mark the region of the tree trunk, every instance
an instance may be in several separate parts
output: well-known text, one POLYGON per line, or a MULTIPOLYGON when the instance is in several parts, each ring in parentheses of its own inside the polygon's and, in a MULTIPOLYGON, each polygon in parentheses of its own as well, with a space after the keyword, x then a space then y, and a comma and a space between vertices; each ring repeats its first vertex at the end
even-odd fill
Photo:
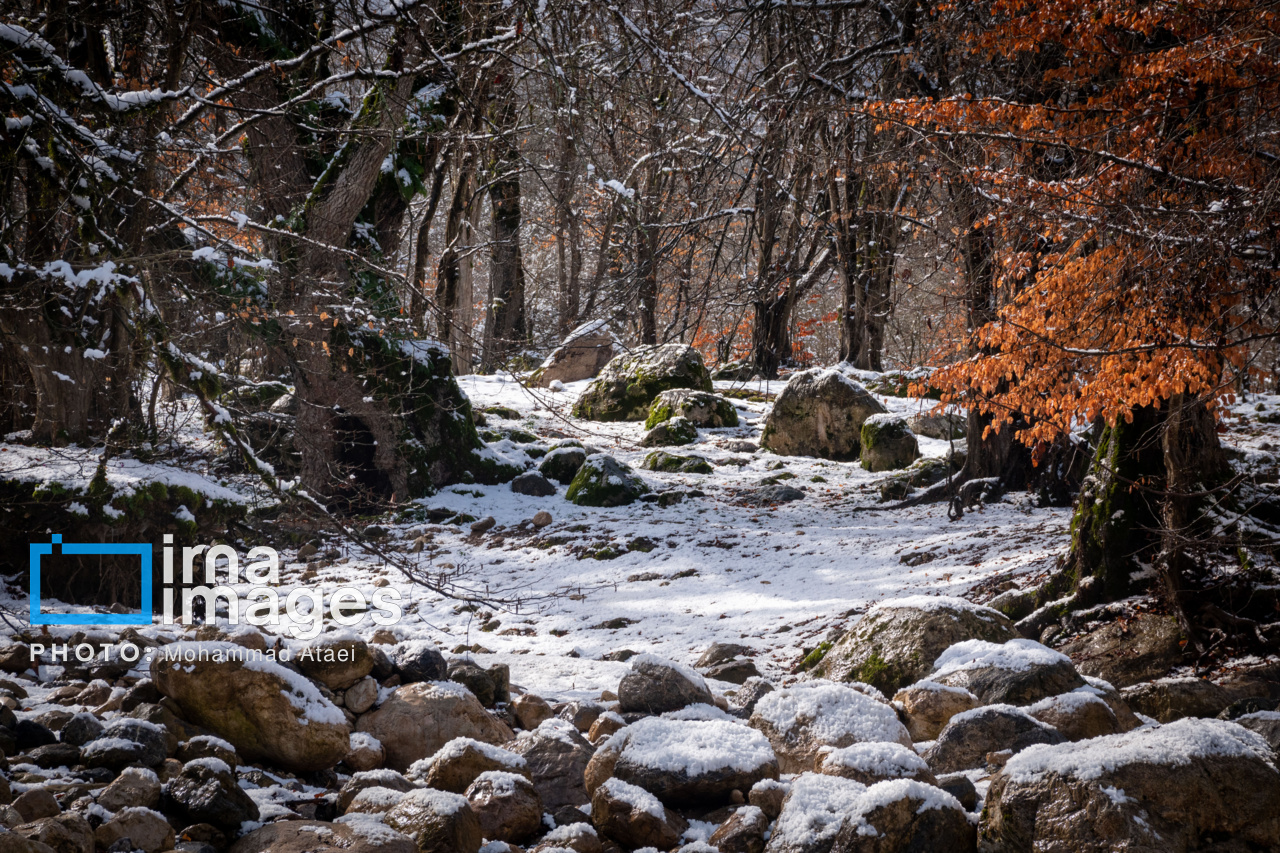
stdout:
POLYGON ((526 324, 524 271, 520 242, 522 224, 519 150, 514 136, 515 112, 509 103, 499 108, 498 128, 513 132, 500 135, 494 140, 496 178, 490 183, 492 234, 490 270, 490 298, 486 318, 483 369, 489 372, 499 367, 528 344, 528 332, 526 324))
POLYGON ((473 300, 472 277, 471 218, 478 205, 474 202, 474 157, 469 150, 463 156, 454 181, 453 196, 446 220, 445 247, 439 263, 436 288, 436 299, 438 310, 438 338, 450 348, 455 369, 459 371, 468 371, 471 366, 471 308, 473 300))

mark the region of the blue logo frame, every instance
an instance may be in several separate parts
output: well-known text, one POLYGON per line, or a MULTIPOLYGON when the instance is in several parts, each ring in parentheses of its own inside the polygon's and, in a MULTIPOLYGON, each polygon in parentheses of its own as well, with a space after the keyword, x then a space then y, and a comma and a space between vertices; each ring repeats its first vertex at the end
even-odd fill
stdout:
POLYGON ((152 573, 152 546, 147 543, 63 543, 61 534, 53 534, 51 543, 30 543, 30 624, 35 625, 151 625, 153 617, 152 573), (137 555, 141 561, 141 612, 122 614, 76 613, 41 613, 40 580, 42 556, 54 554, 54 546, 60 546, 62 553, 72 555, 137 555))

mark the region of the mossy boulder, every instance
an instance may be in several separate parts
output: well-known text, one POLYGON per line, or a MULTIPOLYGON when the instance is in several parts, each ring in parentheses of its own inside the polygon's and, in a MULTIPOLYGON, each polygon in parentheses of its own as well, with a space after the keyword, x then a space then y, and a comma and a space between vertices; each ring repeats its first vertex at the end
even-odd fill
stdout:
POLYGON ((748 381, 756 373, 755 369, 750 363, 743 361, 731 361, 721 365, 714 371, 713 378, 719 381, 748 381))
POLYGON ((645 420, 653 400, 664 391, 681 388, 712 392, 711 378, 700 354, 693 348, 681 343, 638 348, 630 353, 612 359, 574 405, 574 417, 600 421, 645 420))
POLYGON ((612 507, 630 504, 651 490, 630 467, 607 455, 599 454, 587 458, 579 469, 569 486, 566 496, 569 501, 581 506, 612 507))
POLYGON ((848 461, 858 458, 861 442, 860 429, 869 416, 886 413, 884 407, 863 387, 837 370, 815 368, 795 374, 781 392, 766 420, 761 439, 761 446, 781 455, 806 456, 848 461))
POLYGON ((739 422, 736 408, 724 397, 706 392, 686 389, 676 389, 662 392, 651 404, 645 424, 646 429, 651 429, 657 425, 674 417, 684 417, 698 427, 707 428, 736 427, 739 422))
POLYGON ((949 647, 964 640, 978 639, 1002 643, 1017 636, 1011 620, 995 610, 955 598, 917 596, 883 603, 874 607, 836 642, 812 671, 815 676, 836 681, 861 681, 872 685, 888 695, 933 673, 935 660, 949 647))
POLYGON ((676 416, 658 423, 646 433, 640 442, 641 446, 652 447, 685 445, 695 442, 698 436, 697 427, 689 420, 680 416, 676 416))
POLYGON ((867 417, 860 430, 861 448, 860 455, 862 468, 874 472, 905 469, 920 456, 917 439, 908 426, 905 418, 890 414, 880 414, 867 417))
POLYGON ((674 454, 663 451, 654 451, 646 456, 642 466, 645 470, 668 473, 680 473, 709 474, 713 473, 713 467, 706 459, 696 456, 689 456, 674 454))
POLYGON ((585 449, 579 442, 563 442, 553 446, 543 458, 539 466, 539 471, 545 476, 562 484, 570 484, 587 457, 585 449))
POLYGON ((912 489, 926 487, 942 481, 950 474, 958 472, 963 463, 963 454, 952 454, 950 460, 942 457, 930 457, 919 459, 900 473, 885 479, 880 485, 880 495, 882 500, 904 500, 912 489))

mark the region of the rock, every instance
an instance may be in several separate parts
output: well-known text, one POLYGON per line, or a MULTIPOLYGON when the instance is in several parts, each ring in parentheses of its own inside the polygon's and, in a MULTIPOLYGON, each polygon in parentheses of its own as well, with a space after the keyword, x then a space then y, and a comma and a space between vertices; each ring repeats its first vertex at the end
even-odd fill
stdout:
POLYGON ((468 737, 487 743, 503 743, 513 736, 512 731, 503 723, 489 715, 473 694, 461 686, 450 682, 423 682, 399 687, 378 709, 359 717, 358 731, 370 733, 382 743, 386 752, 386 762, 389 767, 403 771, 416 761, 432 755, 445 744, 457 737, 468 737))
POLYGON ((373 668, 373 659, 368 646, 364 640, 345 632, 340 632, 322 636, 300 651, 294 659, 297 666, 307 677, 319 682, 331 690, 343 690, 369 675, 373 668))
POLYGON ((15 674, 21 674, 32 667, 32 660, 29 646, 21 642, 9 642, 0 647, 0 671, 15 674))
POLYGON ((770 821, 759 807, 747 805, 739 809, 715 830, 708 840, 708 845, 722 853, 763 853, 770 821))
POLYGON ((676 417, 684 418, 696 428, 718 428, 738 426, 739 421, 736 409, 730 401, 719 395, 696 390, 679 389, 661 392, 651 403, 644 428, 651 430, 659 424, 676 417))
POLYGON ((606 710, 605 706, 595 702, 575 700, 565 704, 556 716, 571 723, 580 732, 585 734, 590 731, 592 726, 596 720, 606 710))
POLYGON ((934 850, 952 853, 971 853, 977 850, 977 832, 961 803, 949 794, 931 785, 911 780, 885 781, 870 787, 859 797, 856 807, 847 817, 834 840, 832 851, 856 851, 868 853, 907 853, 911 851, 934 850))
POLYGON ((231 847, 229 853, 325 853, 418 853, 412 839, 371 820, 342 823, 330 823, 313 820, 287 820, 268 824, 245 835, 231 847))
POLYGON ((130 767, 124 769, 96 798, 97 803, 109 811, 116 812, 130 806, 153 808, 159 803, 161 794, 161 784, 155 772, 146 768, 130 767))
POLYGON ((23 837, 30 843, 27 849, 35 853, 91 853, 95 846, 93 829, 85 818, 77 814, 68 813, 53 817, 43 818, 30 823, 20 825, 13 830, 13 834, 23 837))
POLYGON ((461 795, 428 789, 419 789, 407 793, 398 805, 383 816, 387 826, 412 838, 419 853, 478 853, 482 840, 480 823, 466 798, 461 795))
POLYGON ((102 735, 104 727, 101 721, 94 715, 88 712, 82 712, 75 715, 65 723, 59 733, 59 737, 62 742, 78 746, 82 746, 102 735))
POLYGON ((797 773, 813 770, 823 747, 841 748, 864 742, 895 742, 910 748, 910 737, 892 707, 848 686, 826 682, 802 682, 791 687, 769 693, 759 700, 748 724, 765 734, 777 755, 782 773, 797 773))
POLYGON ((959 714, 952 718, 923 756, 935 775, 985 766, 987 753, 1009 750, 1015 754, 1035 744, 1058 744, 1065 741, 1063 735, 1053 728, 1032 717, 1024 710, 1008 705, 989 705, 959 714))
POLYGON ((496 519, 492 516, 486 516, 470 524, 470 530, 472 534, 479 535, 484 533, 496 526, 496 519))
POLYGON ((485 771, 468 788, 465 795, 479 821, 484 838, 522 844, 536 836, 542 827, 542 802, 532 782, 526 776, 500 771, 485 771))
POLYGON ((749 657, 752 653, 748 647, 738 644, 717 642, 709 646, 695 663, 695 667, 700 669, 731 661, 741 657, 749 657))
POLYGON ((539 511, 532 517, 531 521, 535 528, 540 529, 547 527, 552 523, 553 519, 550 513, 546 511, 539 511))
POLYGON ((921 412, 910 417, 907 422, 910 429, 918 435, 941 440, 957 440, 966 438, 967 428, 967 419, 961 414, 954 412, 933 413, 929 412, 921 412))
POLYGON ((964 640, 979 639, 1000 642, 1016 637, 1012 623, 999 612, 959 599, 943 597, 917 596, 889 601, 874 607, 837 641, 812 671, 814 675, 837 681, 862 681, 890 694, 929 675, 933 671, 935 660, 950 647, 964 640))
POLYGON ((841 778, 805 772, 792 781, 772 830, 766 849, 767 853, 834 853, 833 844, 847 817, 867 788, 859 783, 841 778))
POLYGON ((94 833, 94 838, 100 847, 110 849, 114 844, 127 840, 129 850, 141 850, 145 853, 157 853, 173 849, 176 843, 175 830, 162 815, 146 807, 135 806, 125 808, 97 827, 94 833))
POLYGON ((770 484, 759 488, 748 491, 742 497, 742 502, 746 505, 764 507, 801 500, 805 497, 805 493, 797 488, 782 484, 770 484))
POLYGON ((556 494, 556 487, 547 476, 535 471, 529 471, 519 475, 512 480, 510 486, 513 493, 536 497, 546 497, 556 494))
POLYGON ((817 759, 817 772, 849 779, 868 786, 884 781, 896 779, 910 779, 934 785, 936 780, 928 765, 921 756, 911 749, 896 743, 863 743, 826 752, 817 759))
POLYGON ((549 388, 553 382, 565 383, 579 381, 595 377, 622 349, 605 321, 592 321, 574 329, 533 374, 531 379, 538 387, 549 388))
POLYGON ((553 811, 563 806, 579 806, 589 800, 584 783, 584 773, 594 752, 592 745, 567 721, 552 718, 541 723, 535 730, 523 732, 508 747, 527 761, 528 772, 547 810, 553 811))
POLYGON ((902 706, 907 729, 913 741, 933 741, 953 715, 973 709, 981 704, 977 697, 964 688, 952 687, 924 679, 901 690, 892 699, 902 706))
POLYGON ((350 748, 343 761, 350 769, 357 772, 373 770, 380 767, 385 759, 385 751, 380 741, 371 735, 361 732, 357 732, 350 735, 350 748))
POLYGON ((736 717, 747 718, 753 713, 760 698, 774 691, 774 686, 763 678, 749 678, 734 694, 730 711, 736 717))
POLYGON ((373 815, 382 815, 394 808, 403 800, 405 792, 378 786, 362 789, 352 798, 343 815, 354 815, 358 814, 373 815))
MULTIPOLYGON (((540 843, 529 851, 532 853, 564 853, 569 850, 575 853, 604 853, 604 848, 594 827, 587 822, 578 822, 566 823, 559 820, 560 812, 557 812, 556 819, 557 826, 543 837, 540 843)), ((582 820, 589 821, 587 815, 578 812, 582 820)))
POLYGON ((575 475, 566 494, 567 499, 580 506, 614 507, 632 503, 651 490, 633 471, 630 467, 607 455, 600 454, 587 458, 575 475))
POLYGON ((89 767, 101 767, 118 771, 130 765, 154 768, 160 766, 169 753, 165 730, 160 725, 136 719, 120 718, 106 726, 101 737, 90 742, 81 750, 82 759, 89 767))
MULTIPOLYGON (((58 739, 54 732, 47 727, 33 720, 23 719, 12 722, 7 726, 12 730, 18 751, 23 751, 48 744, 56 743, 58 739)), ((12 712, 5 708, 0 715, 12 720, 12 712)))
POLYGON ((1105 700, 1086 689, 1044 699, 1024 709, 1034 718, 1057 729, 1068 741, 1076 741, 1120 733, 1122 728, 1113 711, 1105 700))
POLYGON ((713 697, 703 678, 688 667, 643 653, 630 659, 630 671, 621 679, 618 690, 620 712, 637 712, 657 714, 678 710, 689 705, 702 703, 713 704, 713 697))
POLYGON ((712 381, 700 354, 694 348, 681 344, 640 347, 627 354, 617 356, 604 367, 599 376, 584 392, 573 407, 573 416, 589 420, 608 421, 643 420, 653 400, 664 391, 680 387, 712 392, 712 381))
POLYGON ((467 688, 485 707, 492 708, 495 703, 495 694, 496 686, 491 675, 471 660, 456 660, 449 665, 448 674, 448 680, 461 684, 467 688))
POLYGON ((964 771, 950 774, 944 774, 938 777, 937 786, 953 796, 959 801, 966 811, 972 812, 977 808, 978 800, 977 791, 975 786, 964 771))
POLYGON ((343 759, 349 749, 349 728, 345 715, 307 680, 273 661, 261 657, 246 665, 244 650, 230 643, 181 643, 166 646, 167 654, 157 654, 151 662, 151 676, 159 691, 177 703, 186 718, 228 740, 242 757, 250 761, 260 760, 298 771, 327 769, 343 759), (188 651, 194 658, 189 662, 184 658, 188 651))
POLYGON ((1162 677, 1179 664, 1182 654, 1178 624, 1172 617, 1140 611, 1124 621, 1113 621, 1072 640, 1058 649, 1070 657, 1080 673, 1103 679, 1121 688, 1162 677))
POLYGON ((816 368, 795 373, 779 395, 766 419, 760 442, 763 447, 783 456, 807 456, 846 461, 858 458, 860 447, 860 432, 864 421, 871 415, 884 413, 885 409, 861 386, 837 370, 816 368))
POLYGON ((529 776, 528 763, 523 756, 501 747, 460 736, 443 745, 431 758, 415 764, 409 776, 419 778, 429 787, 455 793, 465 793, 468 788, 481 774, 491 771, 499 771, 529 776))
POLYGON ((31 822, 61 814, 62 810, 52 792, 45 788, 33 787, 21 794, 13 801, 12 806, 21 816, 24 822, 31 822))
POLYGON ((1041 700, 1085 687, 1086 683, 1066 656, 1031 640, 1015 639, 1002 644, 992 643, 981 640, 968 640, 954 645, 938 658, 935 671, 929 679, 946 685, 963 687, 975 695, 985 704, 1001 704, 1029 705, 1041 700))
POLYGON ((615 712, 608 711, 598 716, 592 725, 587 735, 588 740, 592 743, 597 745, 610 736, 625 727, 627 723, 623 717, 615 712))
POLYGON ((565 485, 570 484, 577 472, 587 457, 585 449, 578 442, 557 444, 544 456, 539 465, 539 471, 546 477, 565 485))
POLYGON ((73 744, 56 743, 42 746, 26 752, 26 762, 41 768, 50 769, 62 767, 72 767, 80 764, 81 750, 73 744))
POLYGON ((432 681, 445 681, 448 676, 448 665, 440 651, 431 642, 424 640, 411 640, 395 645, 390 654, 395 673, 400 676, 402 683, 407 684, 432 681))
POLYGON ((520 728, 531 731, 537 728, 542 722, 556 715, 549 704, 538 695, 526 693, 514 698, 510 706, 520 728))
POLYGON ((879 414, 868 417, 863 423, 860 433, 861 447, 860 454, 861 466, 872 473, 904 469, 911 465, 920 455, 917 441, 904 418, 891 414, 879 414))
POLYGON ((584 775, 589 794, 610 776, 641 787, 672 807, 728 805, 734 791, 747 791, 762 779, 778 779, 779 765, 768 740, 759 732, 732 722, 701 720, 678 720, 649 717, 637 721, 613 736, 598 749, 584 775))
POLYGON ((748 795, 748 802, 752 805, 760 808, 770 822, 776 820, 781 812, 782 807, 790 788, 790 783, 773 780, 763 780, 752 787, 748 795))
POLYGON ((1231 696, 1227 691, 1213 682, 1192 677, 1167 678, 1135 685, 1120 691, 1123 698, 1135 712, 1154 718, 1162 724, 1189 717, 1215 717, 1231 703, 1231 696))
POLYGON ((983 847, 997 853, 1028 850, 1182 850, 1280 850, 1280 778, 1269 749, 1261 738, 1229 721, 1186 719, 1164 725, 1057 747, 1035 749, 1013 757, 990 782, 981 829, 983 847))
POLYGON ((667 808, 653 795, 641 788, 614 778, 606 781, 595 790, 591 800, 593 824, 601 834, 630 850, 643 847, 653 847, 664 850, 674 847, 688 826, 687 821, 667 808))
POLYGON ((337 802, 337 810, 344 814, 361 791, 375 788, 383 788, 402 793, 416 789, 417 785, 398 772, 387 769, 379 769, 371 771, 357 772, 345 783, 339 792, 337 802))
POLYGON ((216 759, 206 758, 187 763, 176 778, 169 781, 164 790, 165 811, 174 811, 189 823, 207 823, 227 831, 238 831, 243 822, 259 820, 259 811, 255 802, 240 788, 234 775, 224 763, 216 759))
POLYGON ((702 674, 706 677, 716 680, 740 685, 745 684, 748 679, 761 676, 753 660, 748 659, 722 662, 702 670, 702 674))
POLYGON ((682 417, 674 417, 658 423, 646 432, 639 444, 644 447, 653 447, 676 446, 690 444, 696 441, 698 437, 697 428, 692 422, 682 417))
POLYGON ((356 714, 362 714, 369 710, 375 704, 378 694, 378 682, 371 676, 366 676, 345 690, 344 701, 344 707, 356 714))
POLYGON ((1275 753, 1280 757, 1280 711, 1256 711, 1236 718, 1234 722, 1262 736, 1269 744, 1275 753))

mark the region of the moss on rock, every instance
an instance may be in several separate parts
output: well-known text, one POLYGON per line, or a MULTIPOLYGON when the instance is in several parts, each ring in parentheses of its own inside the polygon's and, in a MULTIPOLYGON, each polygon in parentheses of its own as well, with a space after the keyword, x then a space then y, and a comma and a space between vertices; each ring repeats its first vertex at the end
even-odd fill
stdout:
POLYGON ((631 504, 651 490, 630 467, 607 455, 599 454, 587 458, 575 475, 566 494, 567 499, 580 506, 612 507, 631 504))
POLYGON ((700 354, 691 347, 679 344, 668 344, 660 346, 642 347, 628 354, 617 356, 609 362, 574 405, 574 417, 600 421, 643 420, 647 415, 651 403, 659 394, 670 389, 683 388, 712 392, 712 381, 700 354))
POLYGON ((695 442, 698 436, 697 427, 689 420, 679 415, 657 424, 647 432, 640 442, 641 446, 650 447, 686 445, 695 442))
POLYGON ((657 472, 674 473, 713 474, 713 468, 707 460, 701 457, 674 454, 664 451, 654 451, 646 456, 642 465, 644 469, 657 472))
POLYGON ((698 427, 707 428, 735 427, 739 423, 736 407, 722 396, 705 392, 685 389, 676 389, 662 392, 651 404, 645 424, 646 429, 651 429, 658 424, 675 417, 685 417, 698 427))
POLYGON ((860 433, 861 447, 861 464, 864 469, 874 472, 904 469, 919 457, 918 443, 903 417, 889 414, 879 414, 868 417, 862 425, 860 433))

